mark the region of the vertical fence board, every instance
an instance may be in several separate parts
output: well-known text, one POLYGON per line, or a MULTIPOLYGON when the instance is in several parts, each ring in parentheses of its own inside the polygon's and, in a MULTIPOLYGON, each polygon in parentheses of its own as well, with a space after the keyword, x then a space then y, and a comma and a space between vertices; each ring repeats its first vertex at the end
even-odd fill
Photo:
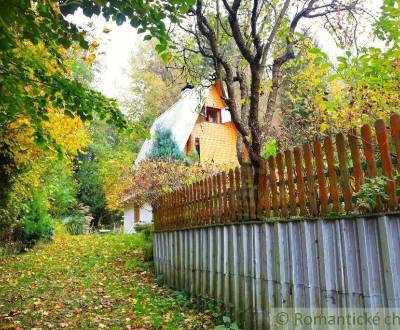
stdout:
POLYGON ((199 220, 200 216, 199 209, 200 189, 200 182, 196 182, 195 187, 195 217, 194 222, 195 226, 199 225, 199 220))
POLYGON ((227 177, 225 172, 222 172, 222 188, 223 206, 223 215, 222 219, 224 223, 225 222, 229 220, 229 215, 228 208, 229 198, 227 190, 227 177))
POLYGON ((210 177, 207 179, 208 185, 208 201, 207 199, 208 215, 210 224, 214 223, 214 214, 213 195, 213 184, 212 177, 210 177))
MULTIPOLYGON (((377 177, 377 170, 375 158, 374 153, 374 141, 373 141, 371 129, 369 125, 366 124, 362 126, 361 131, 362 140, 363 144, 363 148, 365 159, 367 166, 367 175, 370 177, 377 177)), ((375 207, 374 211, 378 211, 382 210, 383 205, 381 200, 378 196, 376 200, 377 205, 375 207)))
POLYGON ((202 225, 202 204, 203 186, 203 182, 201 179, 198 184, 198 193, 197 210, 197 223, 198 225, 202 225))
POLYGON ((319 197, 321 208, 321 215, 325 216, 328 212, 328 195, 326 183, 325 172, 324 167, 322 147, 320 141, 316 140, 313 145, 315 157, 317 176, 319 192, 319 197))
POLYGON ((361 164, 360 151, 360 147, 356 133, 356 129, 354 129, 349 132, 348 136, 349 148, 350 146, 351 157, 353 165, 353 169, 352 173, 354 178, 354 191, 357 192, 359 191, 362 183, 363 178, 363 174, 361 164))
POLYGON ((326 156, 328 172, 329 182, 329 187, 330 197, 332 201, 332 210, 337 214, 340 212, 339 195, 337 184, 337 178, 335 166, 334 153, 333 145, 331 137, 326 137, 324 140, 324 147, 326 156))
POLYGON ((367 172, 370 177, 374 177, 377 175, 377 171, 374 153, 373 143, 371 130, 370 126, 366 124, 366 125, 362 126, 361 131, 365 158, 367 165, 367 172))
POLYGON ((269 179, 272 198, 272 204, 273 214, 275 217, 279 216, 279 205, 277 187, 276 175, 275 164, 275 160, 272 156, 268 158, 269 172, 269 179))
POLYGON ((290 150, 286 150, 285 153, 285 160, 286 170, 288 181, 289 200, 290 214, 292 216, 297 216, 296 198, 295 185, 293 171, 292 153, 290 150))
POLYGON ((255 195, 254 176, 252 166, 246 166, 246 171, 247 173, 246 178, 246 182, 248 189, 248 190, 249 213, 250 219, 255 219, 256 217, 255 195))
POLYGON ((393 114, 390 119, 391 133, 392 142, 394 146, 396 154, 397 165, 397 169, 400 169, 400 115, 396 114, 393 114))
POLYGON ((215 175, 213 175, 212 180, 213 190, 212 194, 213 206, 213 216, 214 218, 213 223, 217 223, 218 222, 219 214, 219 204, 218 197, 217 176, 215 175))
POLYGON ((349 174, 346 161, 347 160, 344 135, 341 133, 336 134, 336 143, 339 162, 340 174, 340 180, 345 206, 345 210, 348 212, 352 211, 353 207, 352 206, 352 194, 349 179, 349 174))
POLYGON ((221 173, 218 173, 217 176, 217 191, 218 207, 218 211, 219 215, 217 220, 219 224, 220 223, 221 223, 223 219, 223 210, 224 206, 222 192, 222 177, 221 173))
POLYGON ((207 224, 211 224, 211 214, 210 216, 211 210, 209 200, 210 196, 209 193, 210 189, 209 184, 209 180, 210 179, 206 178, 204 180, 204 197, 203 202, 205 214, 204 215, 205 220, 204 223, 207 224))
POLYGON ((230 169, 228 174, 229 176, 229 204, 230 220, 233 221, 237 220, 236 208, 235 193, 235 184, 234 173, 232 169, 230 169))
POLYGON ((203 224, 206 224, 208 220, 208 180, 206 177, 203 181, 203 194, 202 199, 203 217, 203 224))
POLYGON ((310 215, 314 216, 315 217, 318 213, 316 197, 316 190, 314 178, 314 174, 312 162, 312 154, 310 146, 306 143, 303 147, 304 162, 305 164, 308 191, 307 192, 308 199, 310 206, 310 215))
POLYGON ((387 193, 389 197, 389 202, 388 204, 390 209, 392 210, 396 209, 397 205, 396 187, 396 183, 393 176, 393 171, 390 153, 389 149, 388 140, 385 123, 381 120, 377 120, 375 124, 375 128, 380 152, 382 167, 382 172, 386 177, 388 179, 385 188, 387 193))
POLYGON ((287 205, 287 198, 285 181, 284 168, 283 161, 283 157, 281 153, 277 153, 279 154, 276 157, 276 161, 277 165, 279 182, 279 195, 280 199, 281 213, 282 217, 286 217, 288 216, 287 205))
POLYGON ((244 219, 248 219, 250 218, 249 209, 249 199, 248 174, 249 174, 247 169, 248 165, 246 164, 241 166, 241 175, 242 199, 243 203, 242 210, 243 217, 244 219))
POLYGON ((302 160, 301 151, 299 147, 294 148, 294 155, 295 163, 297 187, 298 193, 298 197, 300 208, 300 214, 303 216, 307 215, 306 203, 305 194, 304 178, 302 160))
POLYGON ((258 190, 257 205, 257 217, 261 217, 267 215, 265 214, 266 210, 267 186, 267 181, 266 162, 262 159, 260 163, 259 174, 258 190))
POLYGON ((235 185, 236 207, 235 211, 237 216, 237 220, 239 221, 243 219, 242 214, 243 203, 242 202, 242 193, 241 186, 240 171, 238 167, 236 167, 234 172, 235 176, 235 185))

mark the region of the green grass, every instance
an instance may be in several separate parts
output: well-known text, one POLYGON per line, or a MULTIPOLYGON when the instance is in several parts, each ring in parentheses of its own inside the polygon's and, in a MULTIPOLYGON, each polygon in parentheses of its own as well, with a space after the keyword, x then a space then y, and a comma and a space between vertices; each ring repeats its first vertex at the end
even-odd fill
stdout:
POLYGON ((189 300, 181 294, 156 285, 150 262, 147 261, 150 242, 143 239, 142 235, 105 235, 71 236, 59 230, 53 243, 39 245, 34 250, 24 254, 0 257, 0 329, 135 329, 186 329, 213 328, 212 316, 192 309, 189 300))

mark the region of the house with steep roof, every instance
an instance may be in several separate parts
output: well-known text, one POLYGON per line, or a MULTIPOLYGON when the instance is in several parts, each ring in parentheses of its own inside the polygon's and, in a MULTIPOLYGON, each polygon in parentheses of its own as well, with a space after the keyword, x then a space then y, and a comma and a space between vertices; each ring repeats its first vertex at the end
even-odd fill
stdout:
MULTIPOLYGON (((226 163, 233 164, 238 164, 237 149, 236 147, 237 143, 238 133, 231 119, 230 113, 223 98, 224 93, 221 84, 217 82, 208 87, 187 88, 182 91, 180 99, 166 111, 159 116, 154 122, 150 131, 152 137, 144 142, 134 164, 139 165, 141 161, 145 160, 152 149, 154 141, 154 135, 157 128, 162 128, 170 130, 174 139, 181 151, 188 155, 191 150, 196 150, 199 156, 200 162, 214 162, 220 164, 226 163)), ((152 221, 152 210, 151 205, 136 206, 126 200, 124 214, 124 232, 129 233, 133 231, 135 223, 148 223, 152 221)))

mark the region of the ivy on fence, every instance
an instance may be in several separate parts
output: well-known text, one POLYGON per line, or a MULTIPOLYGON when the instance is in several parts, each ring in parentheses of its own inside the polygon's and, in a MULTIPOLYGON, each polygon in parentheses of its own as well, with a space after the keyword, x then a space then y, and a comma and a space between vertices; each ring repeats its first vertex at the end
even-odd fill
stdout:
POLYGON ((364 125, 359 133, 355 128, 346 134, 340 133, 333 137, 328 135, 323 141, 317 140, 277 155, 261 162, 257 174, 248 164, 215 175, 162 196, 154 205, 155 230, 168 230, 262 219, 281 218, 307 218, 337 216, 356 213, 394 211, 398 209, 397 172, 400 168, 400 116, 394 113, 391 117, 388 127, 383 120, 376 120, 373 130, 369 125, 364 125), (366 196, 375 201, 367 211, 364 203, 358 201, 373 190, 373 196, 366 196), (258 177, 258 185, 253 185, 254 177, 258 177), (369 180, 372 178, 382 178, 382 180, 369 180))

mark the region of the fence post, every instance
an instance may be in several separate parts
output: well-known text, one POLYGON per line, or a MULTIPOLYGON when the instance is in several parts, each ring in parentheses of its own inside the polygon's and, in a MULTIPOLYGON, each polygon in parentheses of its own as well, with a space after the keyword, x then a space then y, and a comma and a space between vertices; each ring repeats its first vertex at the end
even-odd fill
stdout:
POLYGON ((324 147, 326 156, 328 172, 329 182, 329 191, 333 206, 333 211, 337 214, 341 213, 340 212, 339 195, 337 185, 337 179, 336 170, 334 164, 335 164, 334 157, 334 152, 332 140, 330 136, 329 136, 324 139, 324 147))
POLYGON ((259 175, 258 190, 257 211, 257 217, 260 217, 265 215, 266 209, 267 187, 267 180, 266 165, 266 161, 261 159, 260 164, 259 175))
POLYGON ((375 129, 379 147, 380 151, 382 167, 382 172, 388 180, 385 187, 387 193, 389 197, 389 202, 388 204, 390 209, 393 210, 397 208, 396 183, 393 176, 393 169, 389 150, 388 141, 385 123, 381 120, 377 120, 375 123, 375 129))
POLYGON ((243 218, 246 220, 250 218, 249 209, 249 195, 248 178, 247 180, 248 173, 247 168, 248 164, 243 164, 241 167, 241 176, 242 204, 243 202, 242 210, 243 218))
POLYGON ((345 142, 344 136, 341 132, 336 135, 336 143, 339 162, 340 175, 340 179, 346 212, 349 212, 353 210, 352 203, 352 194, 349 181, 349 174, 347 166, 347 160, 345 142))
POLYGON ((236 167, 235 170, 235 190, 236 200, 236 210, 237 220, 239 221, 243 219, 243 214, 242 210, 243 206, 242 194, 241 185, 241 181, 239 167, 236 167))
POLYGON ((300 215, 305 216, 307 215, 306 201, 305 197, 305 193, 304 178, 302 160, 301 151, 299 147, 294 148, 294 154, 296 173, 297 186, 299 203, 300 207, 300 215))
POLYGON ((360 147, 357 136, 356 135, 356 130, 354 129, 348 133, 348 139, 351 155, 351 156, 353 163, 353 167, 354 187, 354 191, 357 192, 359 191, 362 183, 363 176, 362 167, 361 169, 360 151, 360 147))
POLYGON ((400 169, 400 115, 396 114, 393 114, 390 119, 391 133, 392 142, 395 148, 396 154, 397 165, 397 169, 400 169))
POLYGON ((254 177, 253 168, 251 165, 247 165, 245 171, 246 169, 247 184, 248 190, 247 188, 248 193, 249 211, 249 215, 250 219, 256 219, 256 214, 255 197, 255 193, 254 188, 255 190, 254 181, 254 177))
POLYGON ((310 204, 310 215, 315 217, 318 213, 316 197, 316 190, 314 178, 314 173, 312 163, 312 153, 310 148, 308 144, 304 144, 303 147, 304 162, 305 166, 307 182, 308 190, 307 197, 308 195, 308 200, 310 204))
POLYGON ((229 197, 227 191, 227 182, 226 173, 224 170, 221 175, 222 175, 222 188, 223 206, 223 220, 225 221, 229 220, 228 203, 229 197))
POLYGON ((221 173, 218 173, 217 176, 217 194, 218 206, 218 210, 219 216, 217 220, 219 224, 220 223, 221 223, 223 219, 223 208, 224 210, 222 191, 222 177, 221 173))
POLYGON ((229 207, 230 211, 231 221, 233 221, 237 220, 237 218, 236 209, 237 209, 235 197, 235 182, 234 173, 233 169, 230 169, 228 173, 229 177, 229 196, 230 194, 229 203, 229 207))
POLYGON ((322 147, 320 141, 316 140, 314 142, 314 149, 316 164, 316 168, 318 181, 319 193, 319 198, 321 205, 321 215, 325 216, 328 212, 328 195, 326 183, 323 159, 322 147))
POLYGON ((285 159, 286 171, 288 179, 289 201, 290 206, 290 210, 289 215, 296 216, 297 216, 297 204, 296 199, 295 186, 293 172, 292 153, 289 149, 284 152, 285 156, 285 159))
POLYGON ((287 198, 285 182, 284 169, 283 161, 283 157, 281 153, 278 153, 276 157, 279 181, 279 192, 281 211, 281 215, 282 217, 286 217, 288 216, 287 207, 287 198))
POLYGON ((279 215, 279 204, 277 194, 277 187, 276 176, 275 165, 275 161, 274 157, 270 156, 268 159, 269 171, 269 178, 270 186, 272 197, 272 203, 273 215, 276 217, 280 216, 279 215))

